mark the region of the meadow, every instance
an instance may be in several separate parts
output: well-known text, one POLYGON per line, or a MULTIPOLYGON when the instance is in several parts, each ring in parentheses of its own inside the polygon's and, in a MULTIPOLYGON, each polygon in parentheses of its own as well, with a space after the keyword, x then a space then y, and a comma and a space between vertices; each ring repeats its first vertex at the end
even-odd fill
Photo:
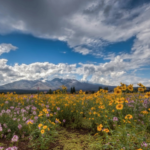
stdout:
POLYGON ((81 89, 78 94, 66 94, 66 87, 63 86, 61 92, 54 92, 54 94, 23 95, 18 95, 14 93, 0 94, 0 150, 47 150, 59 150, 112 150, 146 150, 150 149, 150 92, 142 93, 146 90, 145 86, 140 83, 139 84, 138 94, 126 94, 126 89, 133 91, 133 85, 126 86, 125 84, 121 83, 121 85, 116 87, 113 94, 108 94, 108 91, 101 89, 93 94, 86 94, 81 89))

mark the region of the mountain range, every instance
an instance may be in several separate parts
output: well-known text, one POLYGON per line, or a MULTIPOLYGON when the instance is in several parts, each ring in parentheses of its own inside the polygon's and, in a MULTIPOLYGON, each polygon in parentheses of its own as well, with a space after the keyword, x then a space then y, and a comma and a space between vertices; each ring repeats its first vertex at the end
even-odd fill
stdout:
POLYGON ((2 86, 0 86, 0 90, 37 90, 37 89, 39 86, 39 90, 50 90, 48 89, 55 90, 60 89, 60 86, 63 85, 67 87, 67 91, 70 91, 70 88, 74 86, 76 90, 76 91, 80 90, 80 89, 84 91, 87 90, 97 91, 99 87, 105 88, 103 87, 108 87, 109 90, 113 90, 115 86, 109 86, 101 84, 94 84, 86 82, 81 82, 75 79, 65 79, 55 78, 51 81, 47 80, 43 82, 42 80, 36 80, 32 81, 30 80, 26 80, 14 81, 16 82, 6 84, 2 86))

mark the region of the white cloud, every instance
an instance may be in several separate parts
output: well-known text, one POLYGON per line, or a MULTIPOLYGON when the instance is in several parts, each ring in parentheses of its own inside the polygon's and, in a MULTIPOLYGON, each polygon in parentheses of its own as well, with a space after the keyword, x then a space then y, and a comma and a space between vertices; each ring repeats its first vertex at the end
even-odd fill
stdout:
POLYGON ((90 53, 92 51, 86 48, 78 47, 77 47, 72 51, 80 53, 83 55, 86 55, 90 53))
POLYGON ((119 71, 121 72, 111 72, 110 75, 112 77, 116 77, 116 78, 123 75, 124 74, 126 73, 123 71, 119 71))
POLYGON ((29 80, 34 80, 41 79, 41 77, 43 81, 53 79, 54 77, 65 78, 77 78, 79 74, 80 75, 82 76, 81 81, 87 81, 89 76, 90 77, 92 78, 88 82, 95 83, 96 83, 108 85, 119 85, 121 81, 122 82, 126 84, 134 84, 135 87, 137 85, 136 84, 140 82, 147 86, 150 86, 150 83, 148 79, 145 79, 137 77, 136 74, 128 73, 126 72, 134 70, 135 67, 136 69, 136 64, 135 66, 131 66, 130 62, 125 62, 121 59, 118 56, 117 58, 113 60, 108 63, 100 64, 96 65, 92 64, 85 64, 79 63, 80 66, 78 67, 74 64, 70 64, 60 63, 57 65, 47 62, 40 63, 38 62, 33 63, 28 65, 24 64, 18 65, 17 63, 13 66, 11 66, 7 65, 7 60, 5 59, 0 59, 0 75, 1 73, 0 80, 0 85, 3 85, 7 83, 24 79, 29 80))
POLYGON ((0 43, 0 55, 4 53, 8 53, 12 50, 16 50, 18 48, 16 47, 11 44, 2 43, 1 45, 0 43))

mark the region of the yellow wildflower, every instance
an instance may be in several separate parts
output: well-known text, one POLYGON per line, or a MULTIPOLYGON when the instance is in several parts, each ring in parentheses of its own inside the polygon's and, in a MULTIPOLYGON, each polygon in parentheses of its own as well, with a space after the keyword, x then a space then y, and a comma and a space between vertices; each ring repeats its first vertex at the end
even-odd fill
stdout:
POLYGON ((133 116, 129 114, 125 116, 125 119, 132 119, 133 117, 133 116))
POLYGON ((43 124, 39 124, 38 127, 40 128, 42 125, 43 124))
POLYGON ((117 110, 122 110, 123 108, 123 104, 118 104, 116 107, 117 110))
POLYGON ((46 129, 47 128, 46 124, 44 127, 43 125, 43 129, 46 129))
POLYGON ((41 130, 41 134, 44 134, 45 132, 45 130, 41 130))
POLYGON ((107 128, 102 130, 107 133, 109 132, 109 129, 107 128))

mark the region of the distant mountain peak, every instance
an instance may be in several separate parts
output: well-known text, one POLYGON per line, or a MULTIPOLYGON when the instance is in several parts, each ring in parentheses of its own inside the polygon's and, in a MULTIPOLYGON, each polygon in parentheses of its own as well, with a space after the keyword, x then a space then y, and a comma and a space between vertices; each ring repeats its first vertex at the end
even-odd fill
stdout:
MULTIPOLYGON (((24 80, 14 81, 16 82, 6 84, 2 86, 0 86, 0 89, 13 90, 15 89, 30 90, 37 90, 38 86, 40 90, 49 90, 49 89, 53 90, 60 89, 60 88, 62 85, 66 86, 69 91, 71 87, 75 87, 76 90, 92 90, 97 91, 99 86, 104 87, 105 87, 105 85, 99 84, 94 84, 87 82, 81 82, 75 79, 69 79, 55 78, 50 81, 51 80, 45 80, 42 78, 41 78, 37 80, 24 80)), ((112 90, 112 87, 111 86, 107 86, 110 87, 112 90)))

